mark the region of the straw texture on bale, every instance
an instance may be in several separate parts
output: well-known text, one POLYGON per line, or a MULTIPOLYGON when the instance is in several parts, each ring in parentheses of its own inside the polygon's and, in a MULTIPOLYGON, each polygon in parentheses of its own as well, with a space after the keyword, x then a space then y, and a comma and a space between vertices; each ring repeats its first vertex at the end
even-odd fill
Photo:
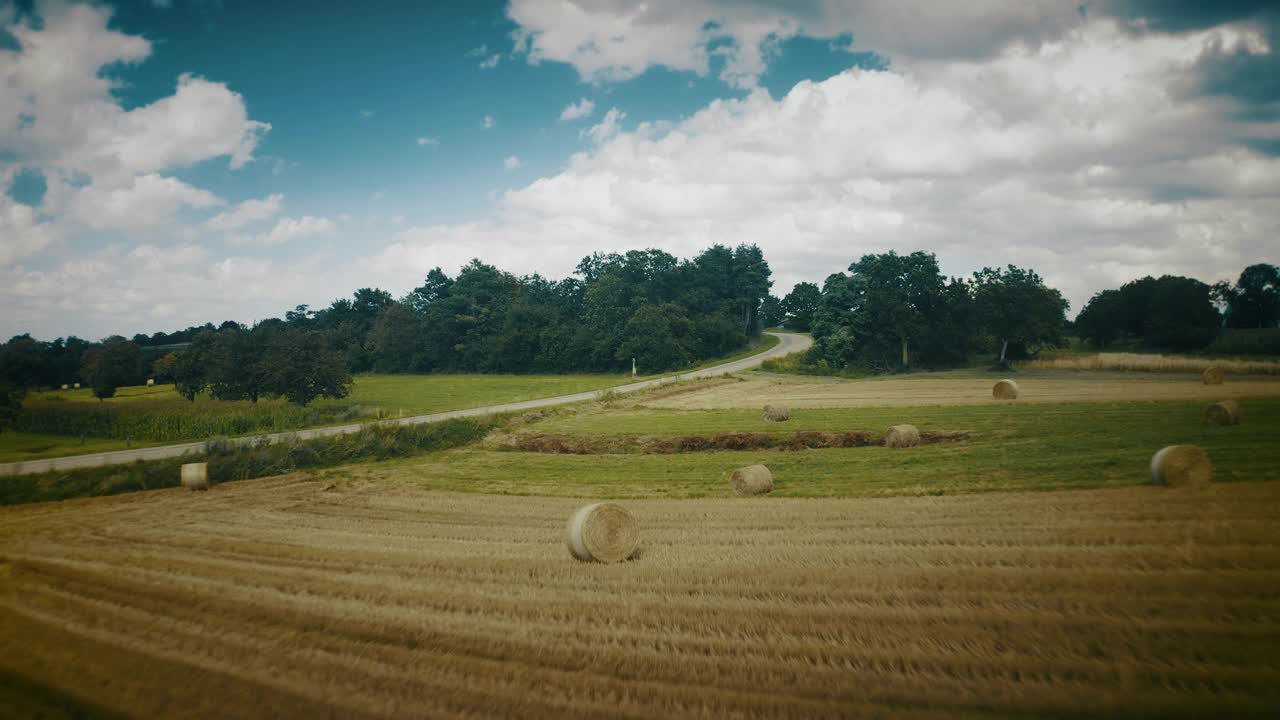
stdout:
POLYGON ((1239 402, 1235 400, 1225 400, 1216 403, 1207 408, 1204 421, 1208 425, 1226 426, 1239 424, 1242 417, 1239 402))
POLYGON ((1210 366, 1203 371, 1202 376, 1203 383, 1207 385, 1218 385, 1224 383, 1225 374, 1223 370, 1216 366, 1210 366))
POLYGON ((729 481, 734 492, 739 495, 749 495, 769 493, 774 489, 773 477, 770 470, 765 465, 757 464, 734 470, 729 481))
POLYGON ((181 485, 186 488, 192 490, 208 490, 209 486, 208 480, 207 463, 190 463, 181 465, 181 485))
POLYGON ((1151 480, 1153 484, 1175 487, 1193 487, 1206 485, 1212 481, 1212 468, 1208 455, 1203 449, 1193 445, 1172 445, 1157 451, 1153 456, 1151 462, 1151 480))
POLYGON ((1008 400, 1016 399, 1019 394, 1019 389, 1017 384, 1012 380, 1006 379, 1002 379, 994 385, 992 393, 995 399, 1008 400))
POLYGON ((763 417, 765 421, 772 422, 780 422, 790 420, 790 411, 788 406, 782 405, 765 405, 763 409, 763 417))
POLYGON ((638 526, 632 515, 623 507, 615 503, 604 502, 584 506, 571 516, 567 526, 569 551, 578 560, 611 563, 626 560, 634 554, 638 544, 638 526))
POLYGON ((921 444, 921 434, 915 426, 908 424, 891 426, 886 432, 884 439, 884 446, 890 448, 897 448, 914 447, 921 444))

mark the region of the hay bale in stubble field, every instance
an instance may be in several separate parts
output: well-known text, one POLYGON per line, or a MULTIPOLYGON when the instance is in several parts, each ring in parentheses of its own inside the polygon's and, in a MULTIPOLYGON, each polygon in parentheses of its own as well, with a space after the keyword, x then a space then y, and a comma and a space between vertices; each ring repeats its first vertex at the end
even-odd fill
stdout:
POLYGON ((1212 479, 1212 467, 1207 453, 1202 449, 1193 445, 1172 445, 1157 451, 1153 456, 1151 462, 1151 483, 1173 487, 1195 487, 1209 484, 1212 479))
POLYGON ((1210 385, 1219 385, 1224 383, 1225 374, 1223 370, 1216 366, 1209 366, 1203 371, 1202 376, 1203 384, 1210 385))
POLYGON ((569 551, 578 560, 612 563, 625 560, 633 555, 638 544, 638 526, 632 515, 623 507, 615 503, 604 502, 584 506, 571 516, 567 526, 569 551))
POLYGON ((737 469, 732 472, 730 479, 730 483, 735 494, 742 495, 762 494, 771 492, 774 487, 773 477, 770 470, 764 465, 758 464, 737 469))
POLYGON ((1242 418, 1239 402, 1235 400, 1224 400, 1207 407, 1204 420, 1205 425, 1227 426, 1239 424, 1242 418))
POLYGON ((790 411, 788 406, 782 405, 765 405, 763 409, 763 419, 768 422, 780 422, 790 420, 790 411))
POLYGON ((74 389, 79 389, 81 388, 81 384, 77 382, 78 383, 74 383, 74 389))
POLYGON ((209 486, 208 479, 208 467, 207 463, 189 463, 181 465, 181 485, 186 488, 192 490, 208 490, 209 486))
POLYGON ((1017 398, 1019 394, 1019 389, 1017 384, 1012 380, 1006 379, 1002 379, 995 384, 992 392, 993 398, 1003 400, 1012 400, 1017 398))
POLYGON ((146 382, 146 386, 148 387, 152 387, 156 384, 154 378, 148 378, 146 382))
POLYGON ((62 384, 60 388, 60 389, 64 391, 69 389, 69 385, 67 384, 62 384))
POLYGON ((884 438, 884 446, 890 448, 901 448, 918 446, 921 442, 921 434, 915 426, 908 424, 891 426, 886 432, 884 438))

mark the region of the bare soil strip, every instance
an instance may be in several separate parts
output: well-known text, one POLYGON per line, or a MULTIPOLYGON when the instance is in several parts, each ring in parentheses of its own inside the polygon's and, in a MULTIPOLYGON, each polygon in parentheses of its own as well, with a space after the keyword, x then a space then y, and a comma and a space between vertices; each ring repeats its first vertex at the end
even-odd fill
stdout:
MULTIPOLYGON (((730 432, 707 435, 664 436, 654 435, 580 435, 528 432, 519 432, 494 438, 489 441, 498 448, 527 452, 585 455, 612 454, 674 454, 696 452, 767 450, 798 451, 811 449, 880 446, 884 441, 884 433, 867 431, 836 432, 801 431, 789 433, 730 432)), ((962 431, 922 431, 919 443, 957 442, 968 438, 970 433, 962 431)))
POLYGON ((627 501, 642 528, 639 558, 610 566, 573 561, 564 546, 564 522, 582 500, 430 493, 400 484, 347 480, 333 486, 290 476, 217 487, 206 494, 172 490, 0 510, 0 706, 70 716, 87 712, 152 717, 383 717, 456 716, 587 717, 1050 716, 1263 717, 1274 712, 1280 677, 1280 483, 1234 483, 1192 492, 1154 488, 887 499, 627 501))

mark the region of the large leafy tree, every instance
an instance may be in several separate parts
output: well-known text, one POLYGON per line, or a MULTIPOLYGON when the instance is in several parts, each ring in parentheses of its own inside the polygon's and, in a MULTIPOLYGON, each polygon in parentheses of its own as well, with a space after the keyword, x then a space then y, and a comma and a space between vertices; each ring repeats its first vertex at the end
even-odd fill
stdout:
POLYGON ((821 300, 821 291, 815 283, 802 282, 795 285, 793 289, 782 301, 782 306, 787 318, 788 328, 802 332, 810 331, 821 300))
POLYGON ((1080 336, 1100 348, 1104 348, 1122 337, 1126 331, 1126 313, 1124 307, 1124 296, 1119 289, 1103 291, 1094 295, 1086 304, 1077 317, 1075 324, 1076 330, 1080 336))
POLYGON ((268 341, 260 361, 260 370, 264 387, 270 394, 282 397, 297 405, 303 406, 320 397, 342 398, 349 394, 352 383, 352 375, 341 353, 331 349, 328 340, 321 331, 288 329, 274 334, 268 341))
POLYGON ((1280 325, 1280 267, 1268 264, 1256 264, 1245 268, 1233 287, 1226 283, 1220 283, 1214 286, 1214 296, 1226 304, 1226 325, 1232 328, 1273 328, 1280 325))
POLYGON ((1016 342, 1023 346, 1031 346, 1061 342, 1068 303, 1058 290, 1047 287, 1037 273, 1010 265, 1005 270, 985 268, 975 274, 972 282, 974 310, 978 324, 1000 342, 998 361, 1004 364, 1010 342, 1016 342))
POLYGON ((89 348, 84 354, 81 372, 82 379, 89 384, 94 396, 101 400, 113 397, 119 387, 134 384, 139 381, 143 366, 141 352, 137 344, 118 336, 106 338, 101 344, 89 348))

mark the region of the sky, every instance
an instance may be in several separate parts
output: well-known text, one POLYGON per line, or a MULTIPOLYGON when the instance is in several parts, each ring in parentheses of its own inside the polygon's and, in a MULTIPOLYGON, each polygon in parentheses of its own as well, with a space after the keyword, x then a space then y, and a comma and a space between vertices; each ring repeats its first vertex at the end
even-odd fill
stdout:
POLYGON ((868 252, 930 250, 950 277, 1007 264, 1033 268, 1070 300, 1072 317, 1094 293, 1146 275, 1181 274, 1206 280, 1234 279, 1247 264, 1280 261, 1280 9, 1268 2, 1164 0, 969 0, 666 1, 576 0, 447 3, 200 0, 95 3, 0 1, 0 339, 26 331, 40 338, 146 333, 232 319, 249 324, 304 304, 319 308, 362 287, 381 287, 400 297, 438 265, 451 275, 474 257, 514 273, 564 277, 589 253, 655 247, 686 258, 713 244, 758 243, 774 271, 774 295, 785 295, 797 281, 819 282, 868 252))

